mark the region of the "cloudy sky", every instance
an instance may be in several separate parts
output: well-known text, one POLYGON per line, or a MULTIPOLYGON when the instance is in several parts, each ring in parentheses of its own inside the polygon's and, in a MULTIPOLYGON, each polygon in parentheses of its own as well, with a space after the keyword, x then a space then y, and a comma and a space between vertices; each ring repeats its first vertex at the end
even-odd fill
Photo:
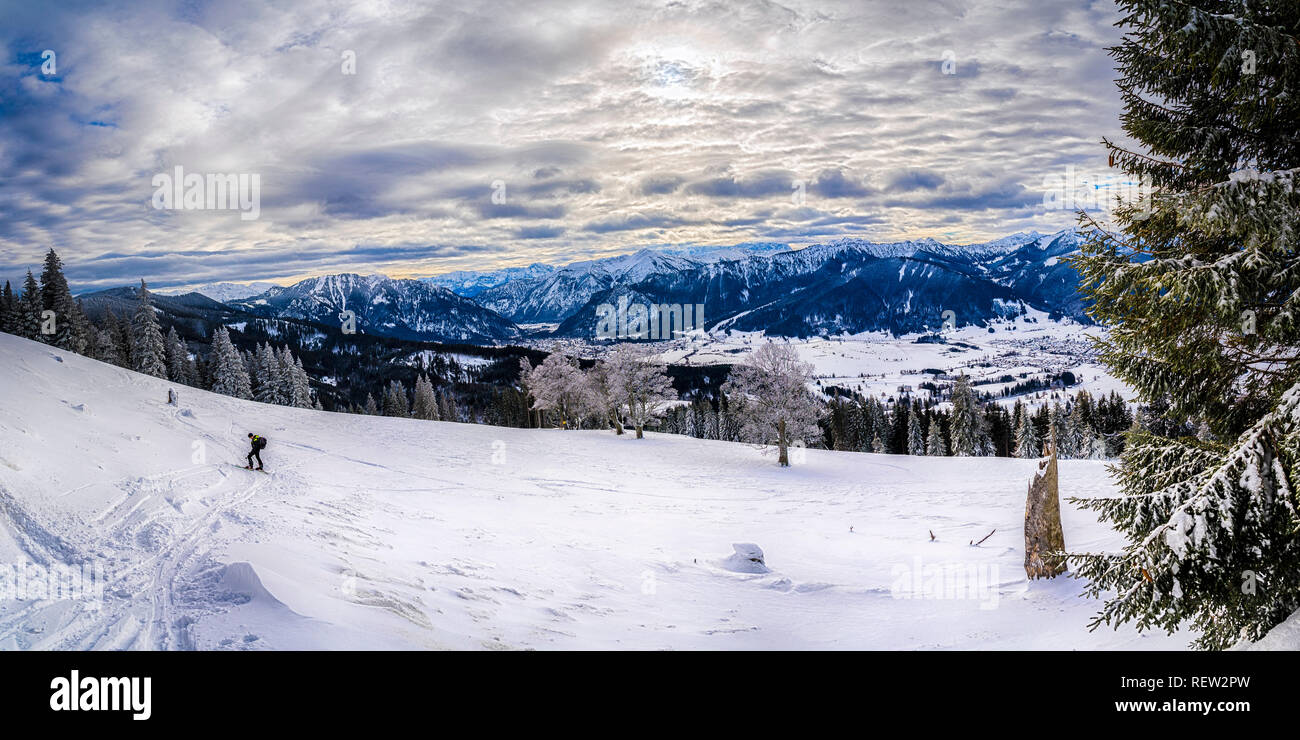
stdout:
POLYGON ((956 243, 980 241, 1023 230, 1051 231, 1074 223, 1071 212, 1043 208, 1044 177, 1063 176, 1066 166, 1104 171, 1101 136, 1118 137, 1118 100, 1105 47, 1118 40, 1112 4, 1082 0, 911 0, 907 2, 613 1, 371 2, 348 0, 134 2, 115 5, 0 0, 0 279, 16 279, 52 246, 63 256, 75 288, 110 287, 145 278, 158 287, 226 280, 288 280, 342 270, 405 276, 582 259, 652 246, 773 241, 803 244, 850 234, 881 241, 928 236, 956 243), (259 176, 260 209, 256 220, 228 210, 155 209, 155 177, 179 167, 186 173, 259 176))

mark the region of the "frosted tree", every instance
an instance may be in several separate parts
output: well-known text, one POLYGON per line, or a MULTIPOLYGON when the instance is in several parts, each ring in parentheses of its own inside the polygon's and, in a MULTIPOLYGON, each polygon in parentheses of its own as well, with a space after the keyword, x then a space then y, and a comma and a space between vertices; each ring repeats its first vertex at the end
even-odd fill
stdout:
POLYGON ((232 344, 227 329, 223 326, 216 328, 213 336, 211 364, 212 382, 211 391, 243 399, 251 399, 252 395, 249 376, 239 352, 232 344))
POLYGON ((289 360, 286 368, 289 378, 289 396, 288 405, 299 408, 313 408, 313 401, 309 375, 306 372, 300 358, 294 357, 286 347, 285 353, 289 360))
POLYGON ((931 421, 926 444, 926 454, 930 456, 947 456, 949 453, 943 436, 939 419, 935 417, 931 421))
POLYGON ((925 454, 925 440, 922 429, 921 420, 921 413, 919 407, 914 406, 909 414, 907 439, 908 443, 907 454, 920 456, 925 454))
POLYGON ((529 372, 526 383, 530 393, 534 399, 533 409, 556 412, 562 425, 568 428, 576 428, 578 418, 589 406, 589 389, 576 359, 557 353, 553 353, 529 372))
POLYGON ((1019 422, 1015 431, 1015 456, 1021 458, 1038 458, 1042 453, 1042 442, 1033 421, 1032 414, 1025 407, 1019 415, 1019 422))
POLYGON ((377 403, 372 393, 367 393, 366 399, 362 409, 362 413, 373 416, 381 414, 377 403))
POLYGON ((637 440, 643 438, 644 429, 661 417, 666 406, 678 399, 674 390, 665 364, 653 358, 653 353, 631 344, 621 344, 611 352, 608 362, 614 395, 621 400, 621 406, 636 434, 637 440))
POLYGON ((383 408, 383 415, 391 417, 404 417, 409 416, 409 410, 406 389, 399 380, 392 380, 389 385, 384 395, 383 408))
POLYGON ((1071 459, 1075 457, 1076 453, 1074 441, 1075 435, 1069 430, 1069 415, 1059 403, 1054 402, 1049 409, 1048 420, 1048 436, 1055 446, 1058 457, 1064 459, 1071 459))
POLYGON ((789 466, 788 447, 797 440, 802 441, 815 438, 821 434, 818 424, 821 408, 806 386, 812 382, 812 365, 802 362, 794 348, 787 344, 766 343, 758 348, 747 363, 734 366, 722 390, 732 402, 741 421, 741 438, 747 442, 778 445, 778 465, 789 466))
POLYGON ((969 377, 963 374, 955 380, 951 400, 953 408, 950 422, 951 426, 952 454, 958 456, 983 456, 988 454, 990 445, 982 411, 972 388, 969 377))
POLYGON ((1095 624, 1134 623, 1139 629, 1191 627, 1198 647, 1216 649, 1258 638, 1300 608, 1300 533, 1297 529, 1297 467, 1300 463, 1300 199, 1300 44, 1296 43, 1300 4, 1288 2, 1120 0, 1122 41, 1111 52, 1118 65, 1123 127, 1134 148, 1104 142, 1125 179, 1149 182, 1152 193, 1113 211, 1113 225, 1080 216, 1089 238, 1075 264, 1094 317, 1109 329, 1100 342, 1100 359, 1148 405, 1166 404, 1165 416, 1179 426, 1169 434, 1153 426, 1129 433, 1116 475, 1120 496, 1079 501, 1124 534, 1129 542, 1120 553, 1085 553, 1075 557, 1090 594, 1106 599, 1095 624), (1205 419, 1216 441, 1204 442, 1184 433, 1187 419, 1205 419))
POLYGON ((439 414, 437 400, 433 386, 425 375, 421 374, 417 379, 414 390, 412 414, 414 418, 426 420, 439 420, 439 414))
POLYGON ((253 374, 255 381, 255 400, 263 403, 276 404, 285 404, 287 400, 284 391, 285 382, 282 376, 283 365, 269 344, 263 343, 257 347, 253 363, 255 370, 253 374))
POLYGON ((610 360, 598 362, 585 373, 586 393, 592 407, 600 417, 610 425, 617 435, 625 434, 622 420, 624 400, 615 386, 617 372, 611 365, 610 360))
POLYGON ((100 361, 124 367, 125 361, 118 346, 113 332, 106 329, 96 329, 93 334, 92 357, 100 361))
POLYGON ((167 375, 170 381, 187 384, 191 382, 189 375, 189 355, 184 343, 180 338, 174 327, 170 327, 165 339, 165 360, 167 368, 167 375))
POLYGON ((161 378, 167 378, 166 353, 164 341, 155 312, 149 300, 150 295, 143 279, 138 292, 138 300, 131 324, 131 334, 130 354, 133 371, 161 378))

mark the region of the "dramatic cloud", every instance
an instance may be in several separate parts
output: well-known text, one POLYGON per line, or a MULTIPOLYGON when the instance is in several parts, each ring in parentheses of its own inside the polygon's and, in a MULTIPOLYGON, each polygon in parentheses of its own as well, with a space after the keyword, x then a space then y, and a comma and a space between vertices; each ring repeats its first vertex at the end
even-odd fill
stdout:
POLYGON ((785 241, 797 245, 848 234, 883 240, 929 236, 950 241, 979 241, 1023 229, 1053 230, 1073 223, 1072 213, 1043 209, 1044 178, 1062 178, 1067 166, 1104 171, 1101 136, 1119 137, 1112 64, 1103 50, 1117 40, 1111 4, 1081 0, 950 0, 892 3, 833 0, 786 3, 706 0, 518 2, 178 1, 145 0, 128 4, 0 2, 0 279, 17 280, 51 245, 65 257, 74 286, 82 290, 148 279, 160 287, 223 280, 278 280, 344 270, 405 276, 597 257, 652 245, 785 241), (179 168, 207 185, 209 175, 257 175, 257 216, 235 209, 156 209, 157 178, 179 168))

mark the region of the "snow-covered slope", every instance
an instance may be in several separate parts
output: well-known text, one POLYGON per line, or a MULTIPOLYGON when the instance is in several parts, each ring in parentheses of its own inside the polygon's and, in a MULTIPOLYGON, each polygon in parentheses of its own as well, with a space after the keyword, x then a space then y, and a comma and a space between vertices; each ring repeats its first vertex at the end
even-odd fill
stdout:
MULTIPOLYGON (((164 403, 170 384, 0 333, 0 563, 99 563, 111 577, 97 610, 89 600, 0 600, 0 649, 532 648, 747 649, 788 648, 1047 649, 1182 648, 1189 638, 1085 628, 1097 605, 1080 597, 1080 583, 1066 578, 1029 584, 1024 580, 1021 523, 1033 460, 916 458, 809 450, 788 470, 749 446, 653 434, 641 441, 608 433, 531 430, 334 414, 255 404, 182 387, 177 407, 164 403), (248 430, 268 435, 267 474, 240 470, 248 430), (738 572, 732 547, 751 542, 763 550, 767 572, 738 572)), ((1083 511, 1064 510, 1066 544, 1086 551, 1119 546, 1119 538, 1083 511)), ((1061 462, 1063 495, 1093 495, 1111 491, 1101 462, 1061 462)))

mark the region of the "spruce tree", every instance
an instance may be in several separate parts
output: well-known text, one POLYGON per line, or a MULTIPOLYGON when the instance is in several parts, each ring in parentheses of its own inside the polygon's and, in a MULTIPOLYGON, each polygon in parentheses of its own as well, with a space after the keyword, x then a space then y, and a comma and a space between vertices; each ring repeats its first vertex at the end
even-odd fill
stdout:
POLYGON ((228 330, 223 326, 215 330, 212 343, 212 356, 210 362, 210 370, 212 377, 211 391, 243 399, 252 399, 250 380, 241 356, 230 340, 228 330))
POLYGON ((1040 456, 1042 451, 1042 444, 1028 409, 1022 409, 1019 415, 1020 421, 1016 428, 1015 447, 1014 453, 1017 458, 1036 458, 1040 456))
POLYGON ((131 325, 131 353, 132 369, 138 372, 160 378, 167 378, 165 358, 166 352, 163 338, 155 312, 150 302, 147 286, 142 279, 138 295, 138 301, 131 325))
POLYGON ((62 262, 54 250, 50 249, 47 253, 41 275, 41 297, 43 310, 53 311, 55 318, 55 332, 47 340, 54 346, 80 354, 86 353, 89 343, 88 321, 84 315, 78 302, 73 298, 62 270, 62 262))
POLYGON ((23 293, 17 304, 17 312, 16 323, 19 336, 38 341, 46 341, 41 332, 43 306, 38 285, 29 269, 24 282, 23 293))
POLYGON ((990 443, 985 428, 985 421, 968 376, 962 374, 955 381, 951 399, 953 408, 951 418, 952 454, 958 456, 985 456, 989 454, 990 443))
POLYGON ((188 372, 189 354, 184 343, 180 338, 174 327, 170 327, 165 339, 167 375, 171 381, 186 384, 190 383, 188 372))
POLYGON ((912 455, 925 455, 925 440, 922 432, 921 417, 921 413, 919 405, 914 405, 909 416, 907 435, 907 454, 912 455))
POLYGON ((940 419, 937 417, 932 418, 926 444, 926 454, 929 456, 945 456, 949 455, 946 443, 944 439, 941 427, 940 419))
POLYGON ((422 374, 416 380, 412 413, 413 418, 427 420, 437 420, 439 416, 436 398, 433 387, 426 375, 422 374))
POLYGON ((402 383, 397 380, 392 380, 384 396, 383 409, 383 415, 391 417, 404 417, 409 416, 409 411, 406 391, 402 383))
POLYGON ((1300 608, 1300 538, 1297 495, 1300 457, 1300 193, 1297 185, 1300 151, 1300 3, 1238 0, 1119 0, 1124 40, 1110 52, 1118 64, 1123 129, 1137 145, 1132 150, 1106 140, 1113 165, 1153 188, 1149 196, 1114 209, 1112 225, 1081 214, 1089 238, 1075 264, 1094 317, 1110 329, 1100 341, 1100 359, 1151 408, 1163 407, 1168 425, 1153 422, 1129 432, 1117 474, 1120 496, 1078 501, 1115 526, 1129 541, 1121 553, 1076 554, 1077 572, 1090 581, 1088 592, 1106 600, 1094 623, 1174 630, 1185 625, 1199 634, 1194 645, 1215 650, 1258 638, 1300 608), (1198 440, 1186 427, 1203 418, 1215 439, 1198 440))
POLYGON ((17 334, 17 303, 9 281, 5 281, 4 287, 0 292, 0 332, 12 334, 17 334))

